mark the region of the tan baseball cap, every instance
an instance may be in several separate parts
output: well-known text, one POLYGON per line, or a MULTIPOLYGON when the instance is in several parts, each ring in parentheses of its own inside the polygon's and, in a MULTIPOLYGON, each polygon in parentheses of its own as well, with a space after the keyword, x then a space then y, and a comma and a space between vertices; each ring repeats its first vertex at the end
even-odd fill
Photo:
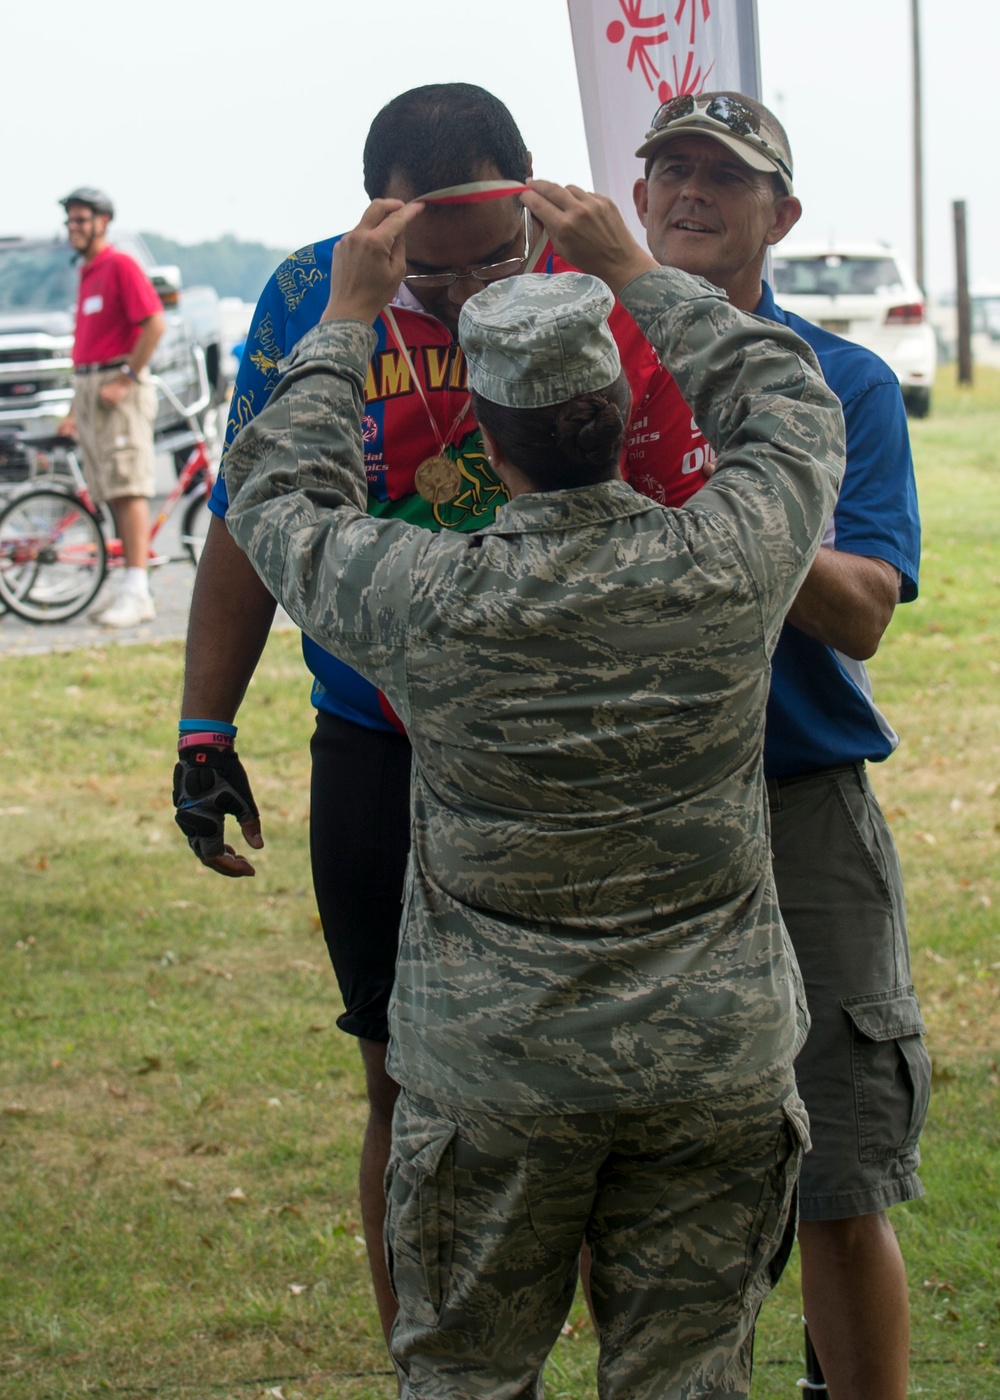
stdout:
POLYGON ((754 100, 736 92, 711 92, 698 94, 682 94, 663 103, 654 116, 651 126, 636 153, 639 158, 650 158, 667 141, 685 133, 708 136, 724 145, 755 171, 778 174, 788 194, 793 193, 793 169, 790 148, 782 127, 768 110, 754 100))

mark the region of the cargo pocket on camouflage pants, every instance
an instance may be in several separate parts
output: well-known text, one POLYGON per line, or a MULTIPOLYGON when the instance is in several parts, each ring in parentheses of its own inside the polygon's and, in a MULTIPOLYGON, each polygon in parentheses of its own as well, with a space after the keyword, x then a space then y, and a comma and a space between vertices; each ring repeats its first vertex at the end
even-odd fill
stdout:
POLYGON ((804 1106, 796 1093, 781 1104, 782 1122, 775 1148, 773 1164, 767 1174, 748 1242, 746 1268, 741 1294, 750 1306, 758 1307, 780 1278, 790 1255, 795 1237, 797 1184, 803 1156, 809 1145, 808 1122, 804 1106))
POLYGON ((425 1116, 406 1100, 405 1092, 400 1094, 394 1119, 392 1149, 385 1176, 386 1198, 385 1244, 388 1269, 394 1291, 406 1313, 418 1324, 432 1326, 437 1321, 446 1295, 451 1268, 455 1213, 453 1153, 451 1147, 457 1128, 446 1121, 425 1116))

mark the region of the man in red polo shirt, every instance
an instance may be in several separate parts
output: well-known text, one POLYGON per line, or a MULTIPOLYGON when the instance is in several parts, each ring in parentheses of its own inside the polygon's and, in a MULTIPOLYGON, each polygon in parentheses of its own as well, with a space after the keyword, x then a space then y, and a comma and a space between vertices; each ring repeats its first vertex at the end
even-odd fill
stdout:
POLYGON ((147 367, 165 326, 161 301, 139 264, 107 242, 106 231, 114 213, 112 201, 101 190, 77 188, 63 200, 69 243, 82 258, 73 356, 75 379, 73 407, 59 430, 79 439, 86 481, 94 499, 109 503, 122 544, 125 568, 95 614, 106 627, 128 628, 156 616, 148 585, 150 517, 149 500, 154 491, 153 427, 156 414, 156 394, 147 367))

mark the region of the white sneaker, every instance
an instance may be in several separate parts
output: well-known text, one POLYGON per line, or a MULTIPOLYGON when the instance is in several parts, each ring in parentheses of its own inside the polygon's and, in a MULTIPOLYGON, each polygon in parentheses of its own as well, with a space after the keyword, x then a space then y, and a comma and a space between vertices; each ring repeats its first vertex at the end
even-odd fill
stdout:
POLYGON ((96 604, 89 610, 88 617, 94 621, 99 621, 117 602, 121 596, 124 583, 124 576, 122 572, 116 571, 110 575, 96 604))
POLYGON ((124 588, 101 615, 99 621, 102 626, 113 628, 128 628, 153 619, 157 615, 153 598, 148 594, 140 594, 124 588))

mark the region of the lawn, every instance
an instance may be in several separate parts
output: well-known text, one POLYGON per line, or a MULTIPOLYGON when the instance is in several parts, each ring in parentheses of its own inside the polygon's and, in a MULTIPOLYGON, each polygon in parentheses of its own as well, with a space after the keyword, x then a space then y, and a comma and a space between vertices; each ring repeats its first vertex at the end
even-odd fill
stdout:
MULTIPOLYGON (((0 660, 0 873, 5 891, 0 949, 0 1396, 15 1400, 100 1394, 346 1400, 388 1400, 396 1393, 369 1293, 354 1183, 365 1098, 354 1045, 336 1031, 337 998, 311 899, 306 846, 310 712, 296 637, 275 634, 243 707, 240 744, 263 813, 266 843, 254 881, 228 882, 198 867, 173 825, 169 781, 182 660, 180 645, 121 647, 0 660)), ((922 1172, 927 1198, 892 1212, 909 1266, 914 1327, 911 1394, 977 1400, 1000 1396, 1000 1004, 997 601, 1000 570, 995 539, 1000 507, 1000 375, 980 371, 974 392, 939 383, 933 417, 912 425, 926 540, 921 598, 898 612, 872 669, 877 697, 904 739, 898 753, 872 774, 900 846, 908 889, 915 978, 925 1011, 936 1076, 922 1172)), ((795 1261, 761 1316, 755 1398, 797 1395, 801 1340, 795 1261)), ((547 1400, 593 1397, 594 1339, 578 1307, 545 1375, 547 1400)))

